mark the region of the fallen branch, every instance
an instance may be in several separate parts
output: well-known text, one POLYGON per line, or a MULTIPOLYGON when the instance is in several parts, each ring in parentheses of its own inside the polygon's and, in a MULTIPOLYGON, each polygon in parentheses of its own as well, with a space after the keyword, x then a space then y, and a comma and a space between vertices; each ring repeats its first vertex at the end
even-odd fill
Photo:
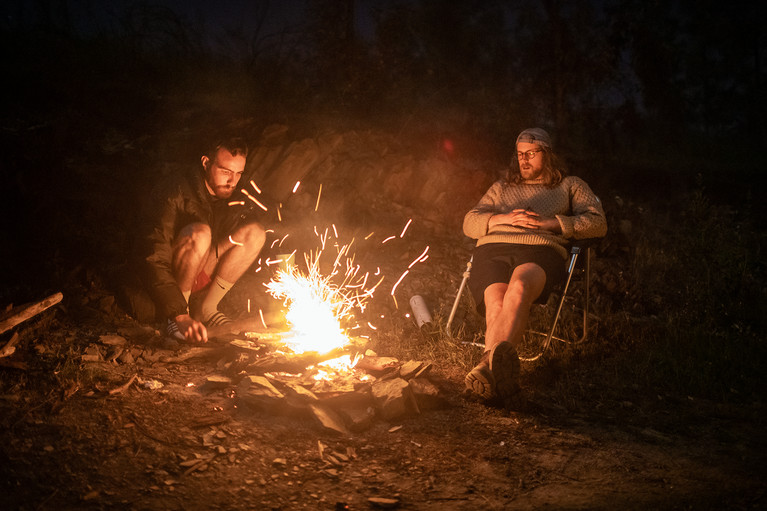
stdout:
POLYGON ((0 351, 0 358, 6 357, 12 355, 16 350, 15 346, 18 342, 20 338, 18 332, 15 332, 12 337, 3 347, 0 351))
POLYGON ((135 373, 129 380, 128 382, 120 386, 110 390, 108 394, 111 396, 111 395, 115 395, 123 392, 129 388, 133 383, 136 380, 137 376, 135 373))
POLYGON ((54 305, 55 305, 62 301, 63 295, 60 291, 39 302, 34 303, 24 307, 21 311, 14 314, 8 318, 0 321, 0 334, 1 334, 21 323, 39 314, 54 305))

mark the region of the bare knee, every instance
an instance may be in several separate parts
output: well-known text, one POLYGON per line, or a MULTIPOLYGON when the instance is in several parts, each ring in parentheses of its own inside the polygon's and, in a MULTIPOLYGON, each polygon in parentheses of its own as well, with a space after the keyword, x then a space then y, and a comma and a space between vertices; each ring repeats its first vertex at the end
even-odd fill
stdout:
POLYGON ((209 225, 202 223, 194 223, 186 226, 180 231, 175 243, 176 247, 184 250, 193 252, 196 255, 201 257, 209 252, 211 241, 211 230, 209 225))
POLYGON ((261 224, 257 223, 250 223, 239 228, 233 236, 236 241, 241 244, 246 251, 254 256, 258 254, 263 246, 265 241, 265 230, 261 224))
POLYGON ((517 279, 511 281, 505 293, 503 302, 505 307, 512 306, 528 305, 533 303, 540 291, 539 286, 525 280, 517 279))

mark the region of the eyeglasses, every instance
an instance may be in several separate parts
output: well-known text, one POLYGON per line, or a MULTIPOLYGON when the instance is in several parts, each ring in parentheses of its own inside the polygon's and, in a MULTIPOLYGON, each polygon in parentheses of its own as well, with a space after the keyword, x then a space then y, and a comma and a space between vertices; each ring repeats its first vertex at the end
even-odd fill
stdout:
POLYGON ((518 160, 526 160, 524 161, 530 160, 535 158, 537 154, 538 153, 543 151, 542 149, 539 149, 535 150, 530 150, 523 152, 517 152, 517 156, 518 160))

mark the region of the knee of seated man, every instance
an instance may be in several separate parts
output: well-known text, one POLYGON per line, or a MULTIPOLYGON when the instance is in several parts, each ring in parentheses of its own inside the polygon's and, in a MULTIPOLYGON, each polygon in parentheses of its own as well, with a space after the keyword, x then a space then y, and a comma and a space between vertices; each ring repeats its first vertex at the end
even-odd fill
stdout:
POLYGON ((194 223, 186 226, 181 229, 177 237, 177 244, 184 243, 191 243, 194 249, 202 253, 207 252, 211 244, 212 237, 211 233, 211 229, 209 225, 202 223, 194 223))
POLYGON ((255 251, 259 251, 263 245, 265 240, 265 231, 263 227, 260 223, 250 223, 242 226, 237 230, 236 236, 246 249, 255 251))
POLYGON ((533 296, 536 290, 540 287, 538 284, 526 279, 516 279, 511 281, 505 295, 505 298, 510 298, 521 301, 533 301, 537 296, 533 296))

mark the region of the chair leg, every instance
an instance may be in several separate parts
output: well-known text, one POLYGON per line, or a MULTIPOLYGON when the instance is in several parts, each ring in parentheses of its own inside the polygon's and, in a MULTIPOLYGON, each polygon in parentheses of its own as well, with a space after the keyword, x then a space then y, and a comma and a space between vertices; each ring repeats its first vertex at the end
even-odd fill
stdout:
POLYGON ((584 293, 583 316, 583 321, 582 323, 583 327, 582 336, 573 344, 578 344, 584 342, 588 336, 588 320, 590 300, 590 262, 591 248, 587 246, 585 255, 584 282, 584 293))
POLYGON ((473 259, 473 254, 467 264, 466 268, 463 274, 463 278, 460 285, 453 304, 446 326, 446 333, 449 338, 453 338, 451 331, 451 326, 453 321, 461 298, 468 279, 470 276, 473 259))
MULTIPOLYGON (((585 341, 588 336, 588 321, 590 298, 590 254, 591 248, 587 247, 585 252, 584 271, 584 291, 582 323, 582 336, 576 340, 570 341, 563 341, 572 344, 579 344, 585 341)), ((578 253, 573 253, 568 271, 568 276, 553 323, 546 340, 544 344, 544 350, 549 346, 560 315, 569 286, 578 253)))
POLYGON ((571 257, 567 273, 567 277, 552 325, 548 333, 544 342, 542 351, 547 350, 550 345, 556 327, 564 304, 577 260, 578 256, 578 252, 574 252, 571 257))

